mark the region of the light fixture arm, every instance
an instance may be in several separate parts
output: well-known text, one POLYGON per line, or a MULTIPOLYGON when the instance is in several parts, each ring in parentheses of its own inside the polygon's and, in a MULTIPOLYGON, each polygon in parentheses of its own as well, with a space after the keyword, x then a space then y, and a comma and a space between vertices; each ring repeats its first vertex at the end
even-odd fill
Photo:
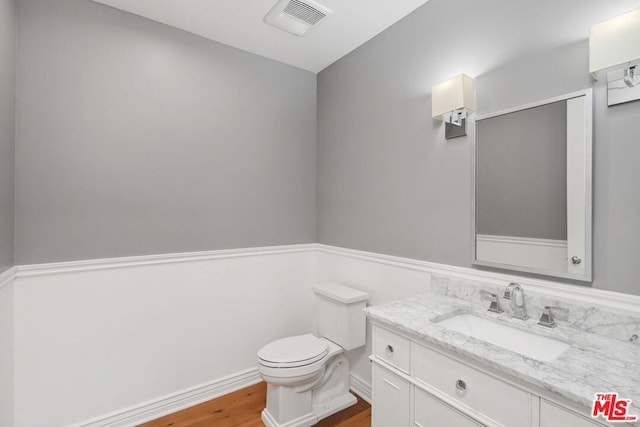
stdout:
POLYGON ((635 65, 629 67, 624 70, 624 81, 627 86, 631 88, 635 87, 639 82, 637 77, 636 70, 636 66, 635 65))
POLYGON ((460 126, 464 125, 463 124, 465 118, 466 119, 468 115, 466 110, 456 110, 445 114, 445 122, 451 125, 460 126))

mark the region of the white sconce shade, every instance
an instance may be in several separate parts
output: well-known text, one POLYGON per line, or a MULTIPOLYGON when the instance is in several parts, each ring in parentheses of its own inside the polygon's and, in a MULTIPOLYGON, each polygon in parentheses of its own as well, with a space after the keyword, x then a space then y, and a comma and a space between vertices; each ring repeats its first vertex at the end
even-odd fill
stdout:
POLYGON ((592 26, 590 30, 589 45, 589 71, 596 78, 598 78, 598 72, 608 68, 625 64, 640 59, 640 8, 639 8, 625 14, 592 26))
POLYGON ((459 111, 473 111, 475 108, 475 102, 474 89, 475 83, 474 79, 464 74, 461 74, 432 87, 432 118, 439 120, 444 120, 449 113, 459 111))

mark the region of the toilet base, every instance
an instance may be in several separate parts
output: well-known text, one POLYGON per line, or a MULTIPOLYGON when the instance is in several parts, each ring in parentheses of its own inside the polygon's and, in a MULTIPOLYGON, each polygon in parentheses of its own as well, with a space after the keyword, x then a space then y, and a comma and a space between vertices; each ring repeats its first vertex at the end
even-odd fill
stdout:
POLYGON ((328 402, 322 404, 314 405, 313 411, 319 421, 340 411, 356 404, 357 400, 355 396, 348 392, 344 394, 335 398, 328 402))
POLYGON ((357 403, 357 399, 349 392, 319 405, 314 405, 313 411, 303 415, 295 419, 280 424, 269 412, 267 408, 262 411, 261 418, 266 427, 310 427, 315 425, 321 420, 351 406, 357 403))
POLYGON ((357 403, 357 399, 349 391, 350 380, 348 359, 341 348, 333 344, 333 349, 322 373, 316 380, 317 384, 311 383, 307 387, 304 383, 297 386, 281 385, 267 383, 267 406, 262 413, 262 420, 267 427, 311 427, 323 419, 357 403))
POLYGON ((266 427, 309 427, 314 425, 318 423, 318 418, 312 413, 307 414, 295 419, 281 424, 269 413, 268 409, 265 408, 262 412, 261 418, 266 427))

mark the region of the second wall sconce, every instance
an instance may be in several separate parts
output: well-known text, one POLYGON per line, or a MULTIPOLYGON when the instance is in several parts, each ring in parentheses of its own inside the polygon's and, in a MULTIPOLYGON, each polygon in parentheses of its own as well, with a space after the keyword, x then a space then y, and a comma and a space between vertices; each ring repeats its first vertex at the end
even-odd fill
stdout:
POLYGON ((627 13, 592 26, 590 30, 589 43, 589 70, 596 79, 601 71, 613 69, 607 74, 608 88, 608 106, 640 99, 640 46, 640 7, 627 13))
POLYGON ((474 89, 475 83, 474 79, 464 74, 460 74, 456 76, 432 87, 432 118, 445 121, 445 138, 448 139, 466 135, 466 121, 469 112, 475 111, 475 98, 474 89))

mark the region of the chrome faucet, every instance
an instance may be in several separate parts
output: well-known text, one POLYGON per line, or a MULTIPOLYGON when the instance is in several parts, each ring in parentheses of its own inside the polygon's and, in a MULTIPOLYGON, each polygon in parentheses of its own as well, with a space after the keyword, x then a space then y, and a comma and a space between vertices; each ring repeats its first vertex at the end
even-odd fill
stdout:
POLYGON ((510 283, 506 288, 504 293, 503 298, 510 301, 510 305, 512 316, 517 319, 524 320, 528 319, 529 317, 526 311, 525 301, 524 296, 524 292, 520 285, 516 283, 510 283))

